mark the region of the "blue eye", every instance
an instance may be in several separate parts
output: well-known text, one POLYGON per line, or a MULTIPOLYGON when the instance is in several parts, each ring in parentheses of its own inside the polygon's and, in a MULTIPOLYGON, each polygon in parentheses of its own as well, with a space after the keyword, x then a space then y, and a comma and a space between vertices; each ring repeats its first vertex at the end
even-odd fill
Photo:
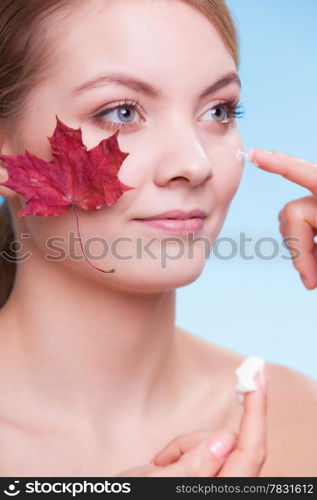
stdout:
POLYGON ((208 111, 211 111, 215 121, 218 121, 222 123, 226 123, 228 122, 230 118, 228 115, 228 113, 224 106, 221 106, 219 105, 208 111))
POLYGON ((212 108, 211 108, 206 112, 208 113, 211 111, 214 117, 214 121, 224 124, 228 123, 235 118, 242 117, 244 114, 243 106, 235 97, 231 97, 228 101, 218 104, 212 108))
POLYGON ((106 108, 96 114, 93 118, 96 121, 106 128, 115 130, 123 128, 133 128, 138 125, 138 122, 132 121, 134 117, 137 112, 137 108, 139 105, 139 101, 130 101, 125 100, 123 103, 119 103, 115 106, 108 108, 106 108), (105 116, 109 116, 110 112, 114 112, 114 118, 118 118, 119 121, 109 120, 111 119, 105 119, 105 116), (124 122, 120 122, 121 119, 124 122))
MULTIPOLYGON (((110 112, 115 111, 117 114, 118 118, 124 120, 128 120, 127 124, 128 123, 130 123, 131 117, 131 115, 135 114, 137 112, 131 108, 133 107, 125 106, 119 106, 117 107, 108 109, 103 111, 102 115, 108 114, 108 117, 110 112)), ((108 121, 112 121, 114 120, 110 120, 108 121)))

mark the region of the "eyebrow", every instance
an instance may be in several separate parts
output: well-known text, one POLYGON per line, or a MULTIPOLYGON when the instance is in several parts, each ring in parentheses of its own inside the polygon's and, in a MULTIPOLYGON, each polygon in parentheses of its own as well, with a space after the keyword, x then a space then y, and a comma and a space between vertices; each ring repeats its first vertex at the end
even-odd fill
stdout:
MULTIPOLYGON (((131 89, 142 93, 150 97, 158 99, 162 97, 162 92, 158 89, 152 86, 150 83, 123 73, 109 73, 100 76, 92 80, 87 81, 72 91, 71 95, 77 96, 87 90, 108 84, 114 83, 122 85, 131 89)), ((201 93, 200 98, 201 99, 225 87, 234 82, 238 84, 241 89, 241 80, 236 72, 230 72, 219 79, 208 87, 201 93)))

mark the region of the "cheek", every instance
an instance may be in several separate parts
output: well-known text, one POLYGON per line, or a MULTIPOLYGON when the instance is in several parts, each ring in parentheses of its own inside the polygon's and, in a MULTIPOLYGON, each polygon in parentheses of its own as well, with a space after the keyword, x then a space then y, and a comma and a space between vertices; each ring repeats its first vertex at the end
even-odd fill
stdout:
POLYGON ((237 151, 243 148, 241 143, 229 148, 227 148, 221 152, 219 154, 217 162, 213 167, 214 176, 211 182, 216 205, 226 208, 236 193, 241 181, 244 163, 237 158, 237 151))
POLYGON ((23 225, 23 230, 31 235, 29 242, 35 251, 36 248, 43 256, 54 255, 59 252, 53 249, 59 249, 67 252, 68 246, 69 233, 72 232, 77 236, 76 223, 73 211, 72 210, 65 214, 65 215, 53 217, 47 217, 35 216, 22 218, 22 223, 18 217, 18 223, 23 225))
POLYGON ((205 232, 211 243, 215 241, 224 223, 231 202, 239 186, 241 180, 243 168, 243 163, 239 161, 236 155, 239 148, 242 149, 242 144, 235 145, 237 147, 229 148, 227 147, 220 150, 218 155, 213 157, 218 159, 212 163, 214 164, 213 171, 214 175, 210 182, 210 197, 212 201, 213 208, 212 213, 205 227, 205 232))

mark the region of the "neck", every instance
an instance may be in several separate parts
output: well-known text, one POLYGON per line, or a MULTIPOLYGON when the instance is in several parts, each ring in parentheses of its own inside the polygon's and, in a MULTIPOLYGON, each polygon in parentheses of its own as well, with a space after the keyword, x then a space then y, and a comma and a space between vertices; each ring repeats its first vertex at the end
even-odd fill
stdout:
POLYGON ((19 266, 13 291, 2 311, 2 318, 7 318, 6 330, 12 332, 5 337, 7 349, 3 349, 5 359, 15 361, 18 387, 26 389, 43 408, 50 408, 51 413, 62 412, 64 416, 91 421, 102 418, 111 421, 125 415, 141 417, 151 411, 158 417, 174 399, 179 382, 176 376, 176 359, 178 336, 174 323, 175 315, 175 291, 139 294, 115 290, 104 284, 97 284, 64 269, 59 270, 57 266, 41 261, 33 253, 33 257, 19 266))

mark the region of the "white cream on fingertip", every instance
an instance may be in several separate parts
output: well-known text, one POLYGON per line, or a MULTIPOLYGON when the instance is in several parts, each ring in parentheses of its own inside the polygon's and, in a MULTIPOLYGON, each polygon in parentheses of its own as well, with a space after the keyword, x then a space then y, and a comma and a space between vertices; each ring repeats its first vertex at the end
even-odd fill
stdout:
POLYGON ((237 158, 239 162, 244 164, 247 161, 249 161, 247 157, 247 153, 246 153, 243 151, 239 149, 240 150, 237 150, 236 154, 236 158, 237 158))
POLYGON ((239 162, 245 163, 246 162, 251 162, 255 164, 257 166, 259 166, 257 162, 253 160, 252 155, 253 157, 253 148, 249 148, 251 149, 247 152, 245 152, 239 149, 236 154, 236 156, 239 162))
POLYGON ((244 394, 247 392, 253 391, 258 389, 255 379, 256 374, 263 368, 266 359, 255 356, 252 356, 245 359, 242 364, 238 367, 236 371, 237 379, 237 383, 235 388, 237 395, 238 402, 242 404, 244 401, 244 394))

